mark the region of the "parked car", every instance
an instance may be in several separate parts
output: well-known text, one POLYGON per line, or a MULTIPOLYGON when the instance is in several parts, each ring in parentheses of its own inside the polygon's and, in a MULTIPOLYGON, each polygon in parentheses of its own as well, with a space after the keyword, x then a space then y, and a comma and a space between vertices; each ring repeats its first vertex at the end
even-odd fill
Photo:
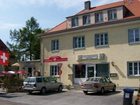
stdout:
POLYGON ((61 82, 57 82, 56 78, 48 77, 38 76, 40 77, 28 77, 28 78, 24 80, 23 85, 23 89, 29 93, 30 94, 34 91, 39 91, 43 94, 47 93, 45 92, 47 91, 51 91, 49 90, 53 91, 51 90, 61 92, 63 88, 63 86, 61 82))
POLYGON ((84 93, 87 94, 89 93, 87 92, 92 92, 96 93, 97 92, 101 92, 101 94, 104 94, 105 91, 109 91, 110 90, 114 92, 116 91, 116 87, 115 83, 114 83, 107 78, 103 77, 91 77, 89 78, 85 81, 85 82, 81 84, 81 87, 84 93))

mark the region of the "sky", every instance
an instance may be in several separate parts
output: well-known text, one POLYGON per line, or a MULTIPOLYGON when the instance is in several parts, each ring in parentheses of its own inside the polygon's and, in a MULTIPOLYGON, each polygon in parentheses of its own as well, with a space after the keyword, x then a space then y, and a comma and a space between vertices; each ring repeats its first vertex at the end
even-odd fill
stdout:
MULTIPOLYGON (((10 38, 9 31, 15 29, 19 29, 25 26, 25 22, 31 18, 32 17, 34 17, 37 21, 42 29, 51 28, 57 25, 62 22, 67 18, 65 17, 71 16, 77 13, 81 10, 84 9, 84 1, 87 1, 85 0, 0 0, 0 38, 6 45, 6 42, 11 42, 10 38)), ((101 5, 113 2, 119 1, 121 0, 91 0, 92 6, 92 7, 94 6, 101 5)))

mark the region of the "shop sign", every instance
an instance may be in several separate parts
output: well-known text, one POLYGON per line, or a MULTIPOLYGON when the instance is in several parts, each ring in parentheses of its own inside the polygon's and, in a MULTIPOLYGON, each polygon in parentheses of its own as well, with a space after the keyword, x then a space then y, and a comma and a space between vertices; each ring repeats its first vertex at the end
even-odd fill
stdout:
POLYGON ((79 55, 78 58, 79 62, 81 60, 98 60, 105 59, 105 54, 96 54, 92 55, 79 55))
POLYGON ((59 56, 53 56, 51 57, 47 58, 49 59, 44 59, 44 63, 55 62, 59 62, 68 61, 68 58, 63 58, 59 56))
POLYGON ((110 73, 110 77, 117 77, 118 76, 117 73, 110 73))

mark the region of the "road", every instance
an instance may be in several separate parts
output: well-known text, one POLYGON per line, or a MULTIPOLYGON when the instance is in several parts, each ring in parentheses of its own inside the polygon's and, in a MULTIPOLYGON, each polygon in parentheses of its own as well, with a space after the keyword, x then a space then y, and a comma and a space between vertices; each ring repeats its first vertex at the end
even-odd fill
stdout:
POLYGON ((31 95, 27 95, 26 93, 14 93, 4 94, 0 94, 0 105, 122 105, 123 99, 123 95, 122 91, 118 91, 114 93, 109 92, 104 95, 97 94, 93 94, 85 95, 80 91, 74 90, 70 90, 72 91, 63 91, 62 93, 50 92, 45 95, 42 95, 38 93, 35 93, 31 95))

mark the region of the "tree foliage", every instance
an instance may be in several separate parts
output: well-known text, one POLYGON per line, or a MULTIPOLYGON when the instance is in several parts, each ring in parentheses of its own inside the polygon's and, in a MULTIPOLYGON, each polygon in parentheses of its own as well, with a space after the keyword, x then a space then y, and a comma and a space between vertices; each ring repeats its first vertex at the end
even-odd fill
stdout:
POLYGON ((38 34, 42 33, 43 32, 41 28, 39 27, 39 23, 37 23, 37 20, 33 17, 30 18, 30 19, 26 21, 26 23, 25 27, 22 28, 17 30, 18 29, 10 30, 10 39, 11 39, 13 43, 7 43, 9 47, 12 52, 12 57, 14 57, 18 60, 29 60, 40 59, 40 40, 38 36, 38 34))

